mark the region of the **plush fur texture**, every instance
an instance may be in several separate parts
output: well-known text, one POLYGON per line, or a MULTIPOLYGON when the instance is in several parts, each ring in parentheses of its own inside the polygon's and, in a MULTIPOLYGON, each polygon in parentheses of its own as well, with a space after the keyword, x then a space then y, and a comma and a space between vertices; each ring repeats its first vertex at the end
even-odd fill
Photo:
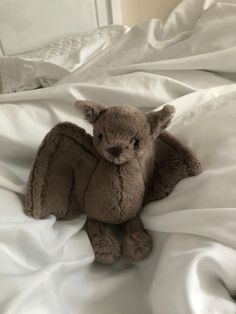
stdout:
POLYGON ((84 116, 93 126, 93 137, 86 133, 82 128, 70 123, 62 123, 57 125, 47 134, 38 151, 28 182, 25 203, 25 213, 35 218, 44 218, 53 213, 58 219, 70 219, 84 213, 88 216, 86 228, 94 250, 96 261, 110 265, 122 255, 132 261, 138 261, 149 255, 152 246, 152 242, 139 217, 143 204, 168 196, 178 181, 189 176, 193 176, 201 173, 201 165, 193 153, 165 130, 171 121, 175 110, 173 106, 164 106, 162 110, 145 113, 133 107, 127 106, 117 106, 109 107, 90 101, 77 101, 76 106, 84 116), (108 225, 116 226, 117 232, 108 232, 108 225))

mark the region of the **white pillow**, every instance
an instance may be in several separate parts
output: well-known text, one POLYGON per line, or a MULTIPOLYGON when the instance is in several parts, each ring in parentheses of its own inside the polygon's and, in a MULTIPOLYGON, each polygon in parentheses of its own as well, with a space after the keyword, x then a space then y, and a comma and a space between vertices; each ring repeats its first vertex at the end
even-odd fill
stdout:
POLYGON ((98 42, 106 42, 114 38, 127 32, 130 29, 126 26, 120 25, 111 25, 96 29, 92 31, 86 32, 81 34, 69 35, 59 40, 52 42, 45 46, 41 48, 31 52, 27 52, 19 55, 18 56, 26 57, 32 59, 36 59, 44 61, 55 61, 58 57, 68 55, 78 50, 94 44, 98 42))
POLYGON ((96 54, 101 51, 110 44, 113 39, 126 33, 130 29, 126 26, 118 25, 112 25, 110 26, 102 27, 92 31, 74 35, 70 35, 47 45, 34 51, 24 53, 13 56, 0 57, 0 76, 2 83, 2 93, 7 93, 43 87, 50 86, 66 76, 69 73, 84 63, 96 54))

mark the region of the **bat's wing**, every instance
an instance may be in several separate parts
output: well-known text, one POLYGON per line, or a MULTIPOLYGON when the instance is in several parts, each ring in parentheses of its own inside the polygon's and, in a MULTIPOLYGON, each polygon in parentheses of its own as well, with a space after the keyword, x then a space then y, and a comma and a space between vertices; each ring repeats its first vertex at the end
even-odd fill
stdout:
POLYGON ((179 181, 190 176, 195 176, 201 173, 202 169, 201 164, 198 160, 194 153, 187 147, 177 140, 176 138, 166 131, 163 131, 159 136, 156 141, 155 167, 154 170, 153 179, 146 192, 144 203, 146 203, 161 199, 167 197, 179 181))
POLYGON ((86 133, 83 129, 71 123, 66 122, 57 125, 47 134, 38 150, 27 184, 25 200, 25 213, 35 218, 44 218, 51 214, 55 215, 58 219, 69 219, 77 216, 83 212, 83 195, 98 160, 97 154, 93 146, 92 137, 86 133), (80 190, 75 192, 75 186, 80 190))

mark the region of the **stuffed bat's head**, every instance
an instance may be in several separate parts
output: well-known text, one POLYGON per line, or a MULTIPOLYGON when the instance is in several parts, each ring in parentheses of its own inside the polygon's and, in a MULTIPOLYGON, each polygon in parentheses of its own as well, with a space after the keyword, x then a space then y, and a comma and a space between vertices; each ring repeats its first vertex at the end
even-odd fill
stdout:
POLYGON ((100 156, 113 163, 117 164, 121 164, 142 156, 146 150, 150 149, 150 145, 155 139, 169 124, 175 111, 174 107, 169 105, 164 106, 162 110, 146 113, 134 107, 128 106, 119 106, 105 107, 104 105, 91 101, 77 101, 76 105, 87 121, 93 125, 93 144, 100 156))

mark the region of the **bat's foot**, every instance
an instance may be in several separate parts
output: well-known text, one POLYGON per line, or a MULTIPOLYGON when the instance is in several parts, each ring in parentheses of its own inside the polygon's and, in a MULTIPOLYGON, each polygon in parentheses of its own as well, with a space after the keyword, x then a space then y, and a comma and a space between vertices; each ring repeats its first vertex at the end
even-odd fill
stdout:
POLYGON ((118 241, 113 237, 108 235, 103 235, 105 236, 97 236, 92 239, 92 245, 94 250, 95 256, 95 261, 100 263, 107 264, 113 264, 121 255, 120 245, 118 241))
POLYGON ((127 234, 124 238, 122 246, 122 255, 130 260, 130 261, 135 262, 139 261, 145 258, 150 254, 152 247, 152 240, 150 236, 147 232, 143 231, 138 231, 127 234))

